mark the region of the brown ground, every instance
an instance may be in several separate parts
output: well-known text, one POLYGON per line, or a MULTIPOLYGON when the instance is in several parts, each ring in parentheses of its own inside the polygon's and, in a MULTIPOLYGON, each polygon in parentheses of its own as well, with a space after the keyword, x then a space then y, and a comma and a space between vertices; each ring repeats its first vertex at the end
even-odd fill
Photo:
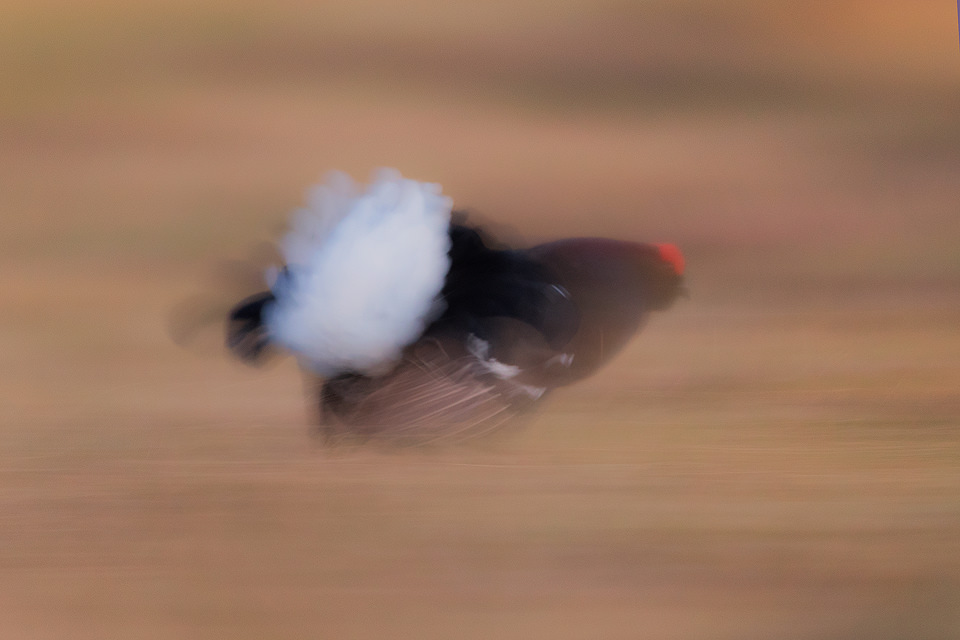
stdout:
POLYGON ((150 9, 110 0, 78 6, 7 0, 0 23, 0 472, 0 638, 302 638, 947 639, 960 637, 960 363, 960 71, 955 7, 945 2, 636 2, 514 0, 456 9, 435 2, 358 4, 174 2, 150 9), (259 372, 236 367, 204 339, 188 351, 173 346, 166 325, 171 308, 201 289, 213 264, 273 236, 306 187, 334 167, 362 176, 381 163, 442 184, 457 201, 529 238, 578 233, 676 241, 687 251, 691 299, 653 321, 627 353, 596 378, 556 396, 523 432, 470 448, 394 452, 321 450, 309 437, 299 378, 291 363, 259 372))

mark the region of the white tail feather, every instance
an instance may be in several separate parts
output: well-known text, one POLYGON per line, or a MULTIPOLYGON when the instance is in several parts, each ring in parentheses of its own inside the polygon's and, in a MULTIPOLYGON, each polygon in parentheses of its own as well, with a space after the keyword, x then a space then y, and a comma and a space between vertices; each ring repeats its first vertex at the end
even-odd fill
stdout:
POLYGON ((346 371, 372 374, 385 372, 397 361, 404 347, 417 340, 429 322, 443 310, 440 294, 449 265, 449 224, 452 201, 441 194, 439 185, 405 179, 395 170, 381 170, 362 192, 346 174, 336 173, 310 192, 307 205, 294 214, 290 231, 280 245, 289 270, 272 285, 277 301, 265 310, 265 320, 271 339, 297 355, 306 367, 327 376, 346 371))

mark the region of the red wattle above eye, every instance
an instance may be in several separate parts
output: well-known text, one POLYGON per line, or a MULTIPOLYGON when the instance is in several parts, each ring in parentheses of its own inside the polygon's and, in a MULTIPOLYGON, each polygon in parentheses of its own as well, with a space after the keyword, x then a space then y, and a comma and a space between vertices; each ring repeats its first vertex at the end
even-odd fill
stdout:
POLYGON ((682 275, 685 267, 685 260, 680 250, 675 244, 656 244, 660 258, 671 265, 677 275, 682 275))

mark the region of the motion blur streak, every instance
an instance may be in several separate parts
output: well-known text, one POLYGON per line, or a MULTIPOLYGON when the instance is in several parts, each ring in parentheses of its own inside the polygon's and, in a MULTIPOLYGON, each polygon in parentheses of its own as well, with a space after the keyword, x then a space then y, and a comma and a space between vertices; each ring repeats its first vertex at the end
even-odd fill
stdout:
POLYGON ((960 637, 960 233, 960 92, 955 6, 943 1, 839 0, 835 2, 504 0, 478 3, 177 0, 160 3, 7 0, 0 9, 0 604, 0 637, 31 640, 393 638, 828 640, 941 640, 960 637), (689 298, 659 316, 606 367, 548 399, 524 430, 472 445, 396 452, 320 448, 304 427, 312 418, 294 361, 252 370, 224 359, 220 325, 181 350, 167 336, 166 315, 182 299, 212 290, 225 313, 245 284, 229 278, 205 281, 215 258, 243 261, 256 241, 280 238, 305 189, 335 167, 361 179, 380 165, 438 184, 507 243, 585 236, 674 243, 683 250, 689 298))

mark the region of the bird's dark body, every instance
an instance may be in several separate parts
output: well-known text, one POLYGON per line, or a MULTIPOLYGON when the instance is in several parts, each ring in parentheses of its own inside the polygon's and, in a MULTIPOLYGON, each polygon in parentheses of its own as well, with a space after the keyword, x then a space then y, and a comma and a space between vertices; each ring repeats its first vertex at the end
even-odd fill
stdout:
POLYGON ((591 375, 620 351, 640 328, 650 312, 666 309, 673 302, 681 290, 682 275, 660 257, 656 246, 601 238, 580 238, 556 241, 531 248, 528 252, 531 258, 550 270, 568 292, 579 313, 579 329, 562 348, 576 356, 557 384, 568 384, 591 375))
MULTIPOLYGON (((589 376, 616 354, 641 326, 649 312, 669 307, 681 289, 682 271, 659 253, 657 246, 605 239, 567 239, 522 250, 495 247, 479 230, 460 224, 450 225, 450 265, 441 294, 446 308, 404 352, 401 361, 386 375, 371 377, 348 371, 315 383, 321 412, 321 431, 328 440, 377 438, 400 442, 417 442, 468 438, 491 432, 540 400, 548 391, 589 376)), ((239 303, 229 316, 227 344, 242 359, 255 362, 269 352, 269 337, 263 325, 263 309, 274 300, 268 291, 239 303)))

